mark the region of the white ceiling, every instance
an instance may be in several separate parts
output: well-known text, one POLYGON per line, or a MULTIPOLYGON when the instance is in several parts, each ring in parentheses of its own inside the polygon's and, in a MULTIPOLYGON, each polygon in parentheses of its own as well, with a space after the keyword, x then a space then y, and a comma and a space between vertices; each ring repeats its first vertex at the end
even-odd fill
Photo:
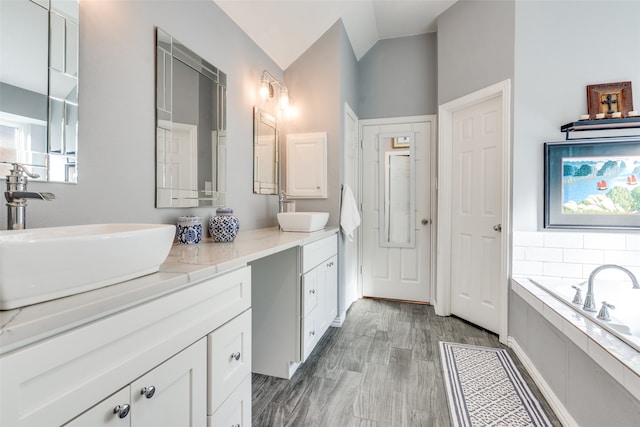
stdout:
POLYGON ((458 0, 258 0, 214 0, 217 5, 263 50, 284 70, 341 18, 358 61, 379 40, 421 34, 436 31, 436 17, 458 0))

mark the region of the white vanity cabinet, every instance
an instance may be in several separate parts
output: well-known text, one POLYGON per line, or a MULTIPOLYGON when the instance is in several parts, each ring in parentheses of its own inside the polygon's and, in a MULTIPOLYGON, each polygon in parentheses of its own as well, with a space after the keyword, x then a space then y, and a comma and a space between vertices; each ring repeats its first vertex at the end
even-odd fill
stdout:
POLYGON ((203 397, 206 392, 207 349, 204 338, 171 358, 81 415, 65 425, 65 427, 78 427, 125 426, 129 427, 146 426, 176 426, 203 427, 207 425, 205 415, 206 403, 203 397))
POLYGON ((337 315, 337 236, 334 235, 304 246, 302 252, 303 265, 302 286, 302 339, 302 361, 306 360, 309 355, 331 324, 337 315))
MULTIPOLYGON (((70 426, 120 425, 166 427, 207 425, 207 383, 208 365, 218 357, 218 348, 208 348, 208 337, 234 323, 234 319, 251 317, 251 268, 245 266, 119 310, 114 313, 89 322, 0 356, 0 425, 13 427, 32 426, 59 426, 70 422, 70 426), (119 404, 130 404, 130 413, 124 418, 112 417, 114 407, 119 404), (150 386, 156 387, 153 396, 148 399, 141 392, 145 386, 148 392, 150 386)), ((242 372, 249 372, 251 360, 244 358, 242 372)), ((237 387, 220 398, 225 402, 237 387)), ((220 351, 228 352, 230 347, 223 347, 220 351)))

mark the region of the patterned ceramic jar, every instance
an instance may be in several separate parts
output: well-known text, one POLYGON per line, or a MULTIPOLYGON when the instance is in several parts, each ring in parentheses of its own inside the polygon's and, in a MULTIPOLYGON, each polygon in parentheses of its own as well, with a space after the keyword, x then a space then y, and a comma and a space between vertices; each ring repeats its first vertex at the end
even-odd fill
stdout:
POLYGON ((212 216, 209 221, 209 232, 215 242, 232 242, 235 238, 239 230, 239 221, 233 214, 233 210, 229 208, 218 208, 216 211, 216 216, 212 216))
POLYGON ((201 241, 203 232, 202 223, 202 218, 195 216, 179 216, 177 224, 177 238, 179 244, 197 244, 201 241))

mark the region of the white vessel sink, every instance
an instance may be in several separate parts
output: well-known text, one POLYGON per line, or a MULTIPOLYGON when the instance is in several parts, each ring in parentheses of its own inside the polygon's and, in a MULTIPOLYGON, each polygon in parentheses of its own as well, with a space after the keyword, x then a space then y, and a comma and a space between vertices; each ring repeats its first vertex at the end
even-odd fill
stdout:
POLYGON ((8 231, 0 231, 0 310, 7 310, 95 289, 156 272, 167 257, 175 235, 175 226, 154 224, 97 224, 8 231))
POLYGON ((277 218, 282 231, 297 232, 311 232, 323 229, 329 219, 329 213, 325 212, 288 212, 284 213, 278 213, 277 218))

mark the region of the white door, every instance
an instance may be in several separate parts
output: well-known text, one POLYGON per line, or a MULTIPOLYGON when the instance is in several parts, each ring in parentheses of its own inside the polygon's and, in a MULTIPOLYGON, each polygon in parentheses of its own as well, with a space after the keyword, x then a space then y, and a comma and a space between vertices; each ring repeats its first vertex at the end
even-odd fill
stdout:
MULTIPOLYGON (((344 121, 345 125, 344 136, 344 149, 343 153, 344 169, 344 185, 348 185, 351 189, 356 202, 359 200, 360 188, 359 184, 360 170, 359 145, 358 132, 358 118, 350 107, 345 102, 345 110, 344 121)), ((344 315, 352 303, 357 300, 361 292, 359 281, 359 248, 358 244, 360 237, 360 229, 359 227, 354 230, 353 242, 347 239, 343 239, 342 253, 341 266, 343 273, 344 286, 341 292, 345 292, 339 297, 340 303, 339 316, 344 315)))
POLYGON ((491 331, 498 332, 500 328, 501 268, 502 239, 500 233, 502 217, 502 152, 503 148, 502 131, 502 98, 498 96, 454 112, 452 118, 451 229, 451 313, 491 331))
MULTIPOLYGON (((434 123, 430 121, 408 121, 385 124, 382 118, 379 125, 374 119, 363 122, 362 131, 362 234, 362 260, 363 296, 368 297, 424 302, 430 301, 430 286, 431 252, 430 248, 431 230, 430 158, 434 123), (385 214, 381 215, 380 202, 387 194, 382 187, 385 180, 380 176, 386 172, 388 177, 395 178, 395 184, 389 181, 389 188, 401 189, 412 188, 410 195, 414 202, 415 215, 385 214), (414 147, 415 166, 414 183, 407 182, 406 155, 410 151, 403 141, 407 135, 414 147), (390 241, 405 241, 410 243, 398 245, 386 244, 381 236, 381 229, 390 241), (390 169, 384 167, 384 163, 397 164, 390 169), (385 151, 383 157, 379 151, 381 146, 385 151), (383 140, 392 139, 391 146, 383 140), (408 228, 402 227, 406 223, 408 228)), ((398 199, 391 193, 391 200, 398 199)), ((390 201, 387 206, 394 204, 390 201)))

